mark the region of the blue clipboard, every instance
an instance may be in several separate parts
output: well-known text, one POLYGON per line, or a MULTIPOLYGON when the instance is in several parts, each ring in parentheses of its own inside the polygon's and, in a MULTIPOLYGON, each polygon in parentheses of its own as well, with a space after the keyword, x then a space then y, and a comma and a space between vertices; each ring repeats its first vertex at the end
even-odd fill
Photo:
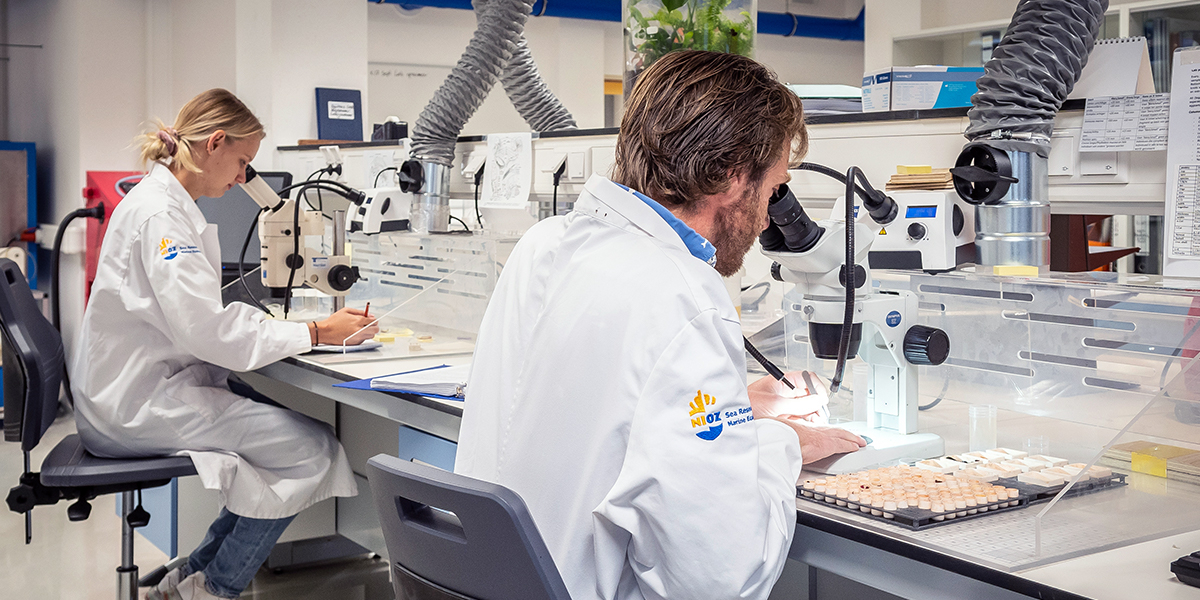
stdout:
MULTIPOLYGON (((360 390, 373 390, 370 384, 374 378, 370 378, 335 384, 332 387, 360 390)), ((461 402, 465 399, 455 396, 444 396, 425 393, 411 392, 405 392, 401 390, 375 390, 378 391, 404 393, 445 400, 461 402)), ((389 377, 449 367, 451 365, 443 364, 437 366, 392 374, 378 377, 389 377)))

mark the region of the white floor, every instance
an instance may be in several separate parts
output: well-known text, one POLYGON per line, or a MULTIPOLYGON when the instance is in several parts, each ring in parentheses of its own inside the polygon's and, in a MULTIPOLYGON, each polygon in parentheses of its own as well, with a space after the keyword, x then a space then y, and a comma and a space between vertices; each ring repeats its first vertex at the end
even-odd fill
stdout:
MULTIPOLYGON (((66 516, 67 502, 36 508, 33 512, 33 539, 31 545, 24 545, 24 517, 0 505, 0 593, 2 598, 52 600, 113 600, 116 590, 116 567, 120 559, 120 519, 115 513, 113 495, 99 497, 91 502, 93 508, 89 520, 71 523, 66 516)), ((393 597, 385 563, 378 560, 358 560, 321 567, 300 570, 277 575, 262 569, 242 598, 258 600, 293 599, 340 599, 373 600, 393 597)), ((7 495, 8 489, 16 485, 23 468, 19 443, 0 443, 0 495, 7 495)), ((60 440, 74 431, 73 418, 62 418, 55 423, 32 454, 32 465, 36 470, 47 452, 60 440)), ((143 574, 164 563, 169 558, 139 535, 135 548, 135 559, 143 574)))

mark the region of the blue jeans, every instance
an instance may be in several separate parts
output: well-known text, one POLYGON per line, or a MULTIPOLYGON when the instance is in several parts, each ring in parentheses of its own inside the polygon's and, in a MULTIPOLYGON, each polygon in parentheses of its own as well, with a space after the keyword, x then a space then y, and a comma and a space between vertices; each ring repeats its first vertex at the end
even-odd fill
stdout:
POLYGON ((259 568, 266 560, 278 539, 295 516, 278 519, 257 519, 238 516, 223 508, 217 519, 213 522, 201 544, 192 552, 184 569, 184 576, 203 571, 208 592, 223 598, 237 598, 248 586, 259 568))

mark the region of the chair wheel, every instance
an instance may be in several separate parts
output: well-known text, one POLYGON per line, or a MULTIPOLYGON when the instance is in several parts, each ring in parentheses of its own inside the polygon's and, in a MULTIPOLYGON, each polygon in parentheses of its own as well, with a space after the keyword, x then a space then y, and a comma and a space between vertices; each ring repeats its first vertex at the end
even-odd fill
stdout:
POLYGON ((82 521, 89 518, 92 506, 87 501, 81 498, 79 500, 68 507, 67 512, 69 520, 73 522, 82 521))

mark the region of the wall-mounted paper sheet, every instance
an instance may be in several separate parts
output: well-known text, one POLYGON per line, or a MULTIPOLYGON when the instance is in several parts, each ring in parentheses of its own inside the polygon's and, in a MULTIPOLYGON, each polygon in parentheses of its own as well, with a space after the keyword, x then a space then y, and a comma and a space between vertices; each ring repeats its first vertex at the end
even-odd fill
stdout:
POLYGON ((479 205, 483 208, 502 208, 525 209, 529 200, 532 180, 532 133, 491 134, 487 135, 488 151, 479 205))
POLYGON ((1200 109, 1196 108, 1200 103, 1200 47, 1179 48, 1174 54, 1170 101, 1169 133, 1166 166, 1166 194, 1164 212, 1164 247, 1163 276, 1171 276, 1195 277, 1200 276, 1200 109))
POLYGON ((1169 93, 1087 98, 1079 152, 1142 151, 1159 151, 1167 149, 1170 100, 1169 93))

